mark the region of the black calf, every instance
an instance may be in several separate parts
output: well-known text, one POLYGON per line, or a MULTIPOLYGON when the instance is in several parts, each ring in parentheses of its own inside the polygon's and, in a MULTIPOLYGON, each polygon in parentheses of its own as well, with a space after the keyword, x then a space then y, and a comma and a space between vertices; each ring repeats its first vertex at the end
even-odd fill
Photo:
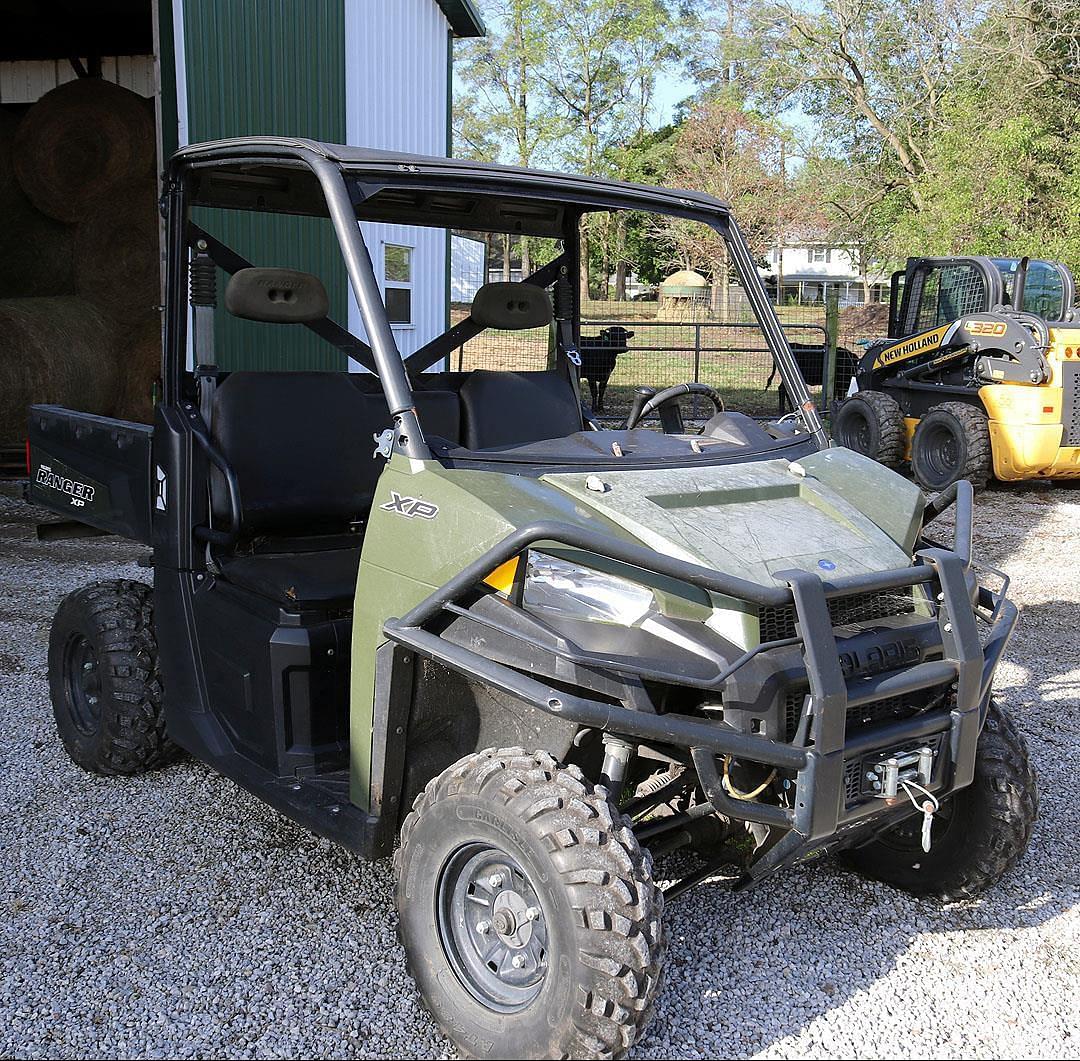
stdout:
POLYGON ((617 356, 628 351, 628 341, 635 333, 621 326, 613 326, 602 329, 598 335, 593 337, 581 337, 579 348, 581 360, 580 374, 588 382, 593 410, 598 413, 604 411, 604 396, 608 382, 616 366, 617 356))
MULTIPOLYGON (((823 386, 824 374, 824 348, 820 345, 790 342, 791 349, 803 377, 809 387, 823 386)), ((838 401, 846 394, 851 378, 855 371, 857 360, 848 348, 837 347, 833 383, 833 398, 838 401)), ((763 389, 768 390, 777 374, 777 368, 775 363, 763 389)))

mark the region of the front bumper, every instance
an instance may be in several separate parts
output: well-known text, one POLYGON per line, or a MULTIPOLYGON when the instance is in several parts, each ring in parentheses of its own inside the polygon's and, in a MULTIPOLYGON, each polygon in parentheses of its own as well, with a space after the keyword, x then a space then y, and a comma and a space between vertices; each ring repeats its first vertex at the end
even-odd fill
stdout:
MULTIPOLYGON (((1017 612, 1004 594, 979 586, 974 607, 970 582, 971 492, 966 482, 957 492, 956 533, 953 548, 923 548, 911 567, 824 582, 811 572, 791 571, 777 575, 787 586, 764 587, 571 525, 542 522, 518 530, 488 551, 401 619, 388 620, 384 628, 388 639, 576 725, 687 751, 713 808, 728 817, 786 830, 789 842, 771 861, 848 839, 911 811, 910 806, 855 792, 869 759, 916 745, 933 747, 936 753, 930 787, 941 798, 972 783, 977 743, 987 708, 994 671, 1014 628, 1017 612), (761 607, 794 608, 797 635, 761 644, 697 685, 717 689, 766 652, 799 646, 808 690, 803 710, 807 723, 789 740, 738 731, 722 721, 676 713, 658 713, 571 692, 548 683, 447 636, 441 617, 473 616, 462 604, 491 570, 540 541, 595 553, 761 607), (845 676, 830 604, 833 599, 922 586, 933 607, 924 625, 936 625, 934 658, 868 675, 845 676), (718 762, 726 758, 777 768, 790 782, 784 801, 736 800, 724 789, 718 762), (849 713, 895 698, 939 688, 947 690, 939 707, 908 718, 849 731, 849 713), (980 620, 989 628, 979 637, 980 620)), ((617 671, 629 665, 586 652, 564 638, 546 649, 580 666, 617 671)), ((504 626, 501 632, 525 639, 524 629, 504 626)))

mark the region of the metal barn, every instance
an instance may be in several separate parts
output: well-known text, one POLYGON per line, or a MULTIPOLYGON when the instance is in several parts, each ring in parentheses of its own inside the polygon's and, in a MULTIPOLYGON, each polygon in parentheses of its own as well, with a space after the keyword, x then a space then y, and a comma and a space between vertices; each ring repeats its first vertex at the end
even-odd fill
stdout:
MULTIPOLYGON (((143 98, 155 173, 169 153, 186 143, 239 135, 280 134, 434 155, 449 154, 453 39, 485 33, 473 0, 109 0, 66 7, 62 19, 47 5, 0 0, 4 31, 0 38, 0 211, 10 216, 9 201, 37 216, 33 174, 18 188, 20 129, 42 99, 66 82, 109 82, 143 98)), ((368 225, 364 233, 395 320, 394 328, 403 353, 445 326, 449 312, 448 247, 445 234, 403 226, 368 225)), ((359 322, 327 223, 297 217, 272 229, 263 218, 215 217, 217 233, 253 260, 318 272, 330 292, 334 317, 359 332, 359 322)), ((227 368, 310 367, 344 369, 346 358, 309 335, 275 336, 235 349, 227 368)), ((13 299, 33 296, 37 313, 48 312, 42 298, 86 304, 88 296, 58 254, 57 270, 38 269, 33 282, 0 273, 0 334, 13 299)), ((115 359, 118 389, 133 369, 119 332, 133 332, 131 312, 118 316, 96 363, 115 359)), ((40 216, 58 246, 75 246, 84 220, 74 208, 68 217, 40 216)), ((52 391, 17 395, 22 405, 43 400, 78 405, 77 395, 52 391)), ((15 443, 13 412, 0 408, 0 445, 15 443)), ((146 184, 139 208, 152 215, 153 176, 149 165, 137 178, 146 184)), ((140 319, 151 332, 159 298, 150 296, 139 301, 140 319)), ((101 254, 100 269, 123 270, 133 255, 101 254)), ((73 110, 69 134, 57 136, 61 145, 83 134, 73 110)), ((20 229, 22 244, 45 247, 20 229)), ((153 259, 141 278, 160 276, 153 259)), ((88 411, 117 413, 117 403, 88 411)), ((0 241, 17 239, 5 224, 0 241)), ((0 256, 9 256, 14 246, 0 246, 0 256)))

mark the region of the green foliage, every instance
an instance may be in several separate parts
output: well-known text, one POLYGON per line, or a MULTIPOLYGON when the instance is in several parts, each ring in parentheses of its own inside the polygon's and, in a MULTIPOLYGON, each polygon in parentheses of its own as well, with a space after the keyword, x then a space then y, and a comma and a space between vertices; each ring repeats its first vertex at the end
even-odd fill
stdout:
MULTIPOLYGON (((848 249, 862 272, 885 276, 909 255, 946 253, 1052 257, 1080 272, 1080 0, 697 0, 487 0, 484 10, 494 31, 486 41, 461 43, 455 118, 460 153, 527 164, 545 164, 625 179, 702 189, 730 201, 754 252, 760 255, 784 234, 816 232, 821 241, 848 249), (680 70, 694 85, 672 124, 655 129, 657 85, 680 70)), ((718 279, 725 272, 723 248, 698 232, 626 214, 588 220, 582 235, 588 288, 600 298, 632 267, 641 281, 655 284, 676 264, 690 265, 718 279)))

